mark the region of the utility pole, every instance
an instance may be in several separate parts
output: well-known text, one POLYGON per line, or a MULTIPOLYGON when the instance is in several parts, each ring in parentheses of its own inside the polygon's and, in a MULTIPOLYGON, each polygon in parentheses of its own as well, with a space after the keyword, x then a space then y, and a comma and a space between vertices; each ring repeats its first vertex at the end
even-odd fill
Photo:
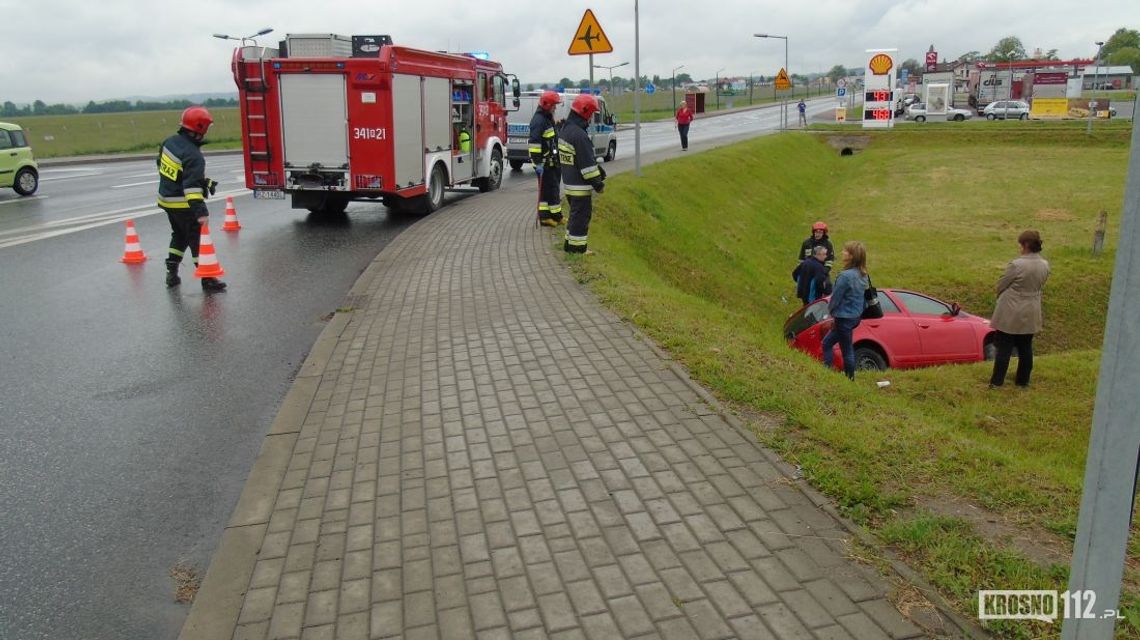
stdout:
MULTIPOLYGON (((1097 103, 1095 95, 1090 95, 1089 106, 1089 112, 1087 129, 1086 134, 1091 136, 1093 125, 1093 120, 1097 103)), ((1096 70, 1093 77, 1092 89, 1095 93, 1097 80, 1099 74, 1099 64, 1104 41, 1100 41, 1093 43, 1098 46, 1096 65, 1096 70)), ((1135 114, 1134 119, 1135 122, 1135 114)))

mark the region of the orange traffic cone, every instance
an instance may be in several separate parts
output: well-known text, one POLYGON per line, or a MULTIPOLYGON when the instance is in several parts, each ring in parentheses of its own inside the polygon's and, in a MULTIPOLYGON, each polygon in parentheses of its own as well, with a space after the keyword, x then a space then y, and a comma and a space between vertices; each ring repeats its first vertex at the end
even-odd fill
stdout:
POLYGON ((127 264, 138 264, 144 262, 147 258, 139 243, 139 238, 133 222, 133 220, 126 220, 126 229, 125 252, 120 262, 127 264))
POLYGON ((197 278, 216 278, 224 275, 224 271, 218 261, 212 241, 210 237, 207 224, 202 224, 198 265, 193 276, 197 278))
POLYGON ((232 196, 226 196, 226 203, 224 223, 222 231, 233 232, 240 230, 241 226, 237 218, 232 196))

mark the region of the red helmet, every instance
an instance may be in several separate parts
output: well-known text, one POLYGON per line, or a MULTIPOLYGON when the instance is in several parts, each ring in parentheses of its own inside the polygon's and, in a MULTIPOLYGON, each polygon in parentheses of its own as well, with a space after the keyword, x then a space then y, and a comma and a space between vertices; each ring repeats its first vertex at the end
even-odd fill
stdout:
POLYGON ((181 118, 181 127, 198 134, 204 136, 207 132, 213 121, 212 117, 206 108, 199 106, 191 106, 183 111, 181 118))
POLYGON ((599 109, 597 99, 591 94, 587 94, 583 93, 578 95, 573 101, 570 108, 575 113, 588 121, 599 109))
POLYGON ((558 103, 559 105, 562 101, 561 97, 556 91, 548 90, 543 92, 538 101, 539 107, 550 112, 558 103))
POLYGON ((818 230, 822 231, 827 234, 828 228, 826 223, 822 221, 816 221, 812 226, 812 230, 813 232, 818 230))

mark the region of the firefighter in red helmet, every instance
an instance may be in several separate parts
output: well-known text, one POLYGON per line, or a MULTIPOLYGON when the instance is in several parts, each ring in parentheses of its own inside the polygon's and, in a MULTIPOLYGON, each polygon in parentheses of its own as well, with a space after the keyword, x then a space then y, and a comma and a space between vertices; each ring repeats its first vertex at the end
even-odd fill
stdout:
MULTIPOLYGON (((213 121, 208 109, 193 105, 182 112, 179 131, 163 142, 156 162, 160 176, 157 203, 167 214, 172 231, 166 262, 167 269, 166 284, 170 288, 181 284, 178 270, 186 250, 190 249, 195 265, 198 260, 202 225, 207 221, 208 211, 205 201, 208 196, 215 193, 217 183, 205 176, 205 160, 200 148, 213 121)), ((202 289, 209 292, 225 290, 226 284, 214 278, 206 277, 201 280, 202 289)))
POLYGON ((599 108, 596 98, 589 94, 579 94, 570 105, 571 113, 562 127, 558 145, 563 181, 570 209, 564 246, 565 251, 571 253, 588 253, 587 242, 588 229, 592 213, 592 190, 602 194, 604 189, 605 171, 597 162, 592 143, 587 132, 591 120, 599 108))
POLYGON ((563 222, 561 196, 559 190, 560 178, 558 151, 558 137, 554 117, 555 107, 562 102, 560 95, 555 91, 547 90, 540 95, 536 111, 530 123, 529 148, 530 158, 539 181, 538 218, 539 223, 545 226, 556 226, 563 222))
POLYGON ((827 250, 826 258, 824 265, 827 271, 830 271, 834 260, 834 254, 833 247, 828 235, 828 227, 826 223, 822 221, 816 221, 811 228, 812 233, 802 244, 797 259, 797 263, 813 256, 813 251, 816 246, 824 246, 827 250))

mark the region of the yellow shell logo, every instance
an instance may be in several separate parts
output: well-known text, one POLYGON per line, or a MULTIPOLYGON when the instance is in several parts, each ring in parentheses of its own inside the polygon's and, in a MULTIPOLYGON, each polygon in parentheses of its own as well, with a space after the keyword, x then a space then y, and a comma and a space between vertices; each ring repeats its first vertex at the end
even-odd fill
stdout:
POLYGON ((880 53, 871 58, 868 64, 871 71, 876 75, 885 75, 893 68, 893 61, 891 57, 885 54, 880 53))

